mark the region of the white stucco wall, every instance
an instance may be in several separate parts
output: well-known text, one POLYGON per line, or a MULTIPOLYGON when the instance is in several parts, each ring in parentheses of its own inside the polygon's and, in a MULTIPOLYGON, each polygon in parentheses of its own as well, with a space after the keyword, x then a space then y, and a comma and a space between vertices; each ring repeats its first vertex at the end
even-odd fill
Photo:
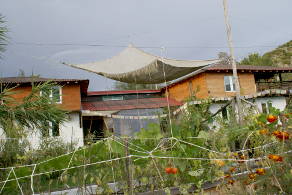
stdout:
MULTIPOLYGON (((271 102, 273 107, 274 107, 282 111, 285 109, 287 103, 286 98, 287 97, 278 96, 280 97, 259 97, 255 99, 251 99, 247 100, 257 105, 259 111, 262 112, 262 103, 266 103, 271 102)), ((210 106, 209 111, 213 114, 218 111, 221 107, 222 107, 227 103, 215 103, 210 106)), ((216 129, 220 126, 218 122, 216 121, 214 121, 209 127, 212 129, 216 129), (215 127, 217 128, 214 128, 215 127)), ((251 107, 251 105, 244 103, 245 108, 251 107)), ((221 116, 222 118, 222 113, 220 113, 216 116, 221 116)))
POLYGON ((79 113, 75 112, 76 113, 70 113, 69 116, 69 120, 64 123, 60 125, 60 139, 61 139, 66 143, 70 143, 72 142, 77 144, 77 147, 80 147, 84 145, 83 138, 83 129, 84 128, 80 127, 80 120, 79 113))
MULTIPOLYGON (((83 133, 83 129, 80 125, 80 119, 78 111, 73 113, 69 113, 69 114, 68 118, 70 119, 59 126, 59 130, 60 136, 56 136, 51 138, 59 139, 66 143, 71 144, 69 143, 74 143, 76 147, 80 147, 84 145, 83 133)), ((30 143, 31 144, 31 148, 35 148, 34 149, 38 148, 41 142, 41 135, 39 130, 28 130, 28 134, 27 139, 30 143)), ((3 129, 0 128, 0 139, 5 140, 6 138, 3 129)))
MULTIPOLYGON (((282 111, 285 109, 287 103, 286 101, 286 97, 278 96, 280 97, 259 97, 255 99, 249 100, 247 101, 249 101, 256 104, 260 112, 262 112, 262 103, 266 103, 271 102, 273 107, 274 107, 282 111)), ((225 103, 215 103, 211 105, 209 109, 210 112, 213 113, 217 112, 221 107, 225 105, 225 103)), ((244 104, 242 105, 248 106, 250 105, 246 104, 248 105, 244 104)))
POLYGON ((216 103, 212 104, 209 108, 209 111, 213 114, 223 107, 226 103, 216 103))
POLYGON ((262 112, 262 108, 261 104, 264 103, 268 103, 269 101, 271 102, 273 107, 277 108, 281 111, 283 111, 285 109, 287 102, 285 97, 280 96, 278 97, 266 97, 256 98, 254 102, 257 106, 259 108, 260 112, 262 112))

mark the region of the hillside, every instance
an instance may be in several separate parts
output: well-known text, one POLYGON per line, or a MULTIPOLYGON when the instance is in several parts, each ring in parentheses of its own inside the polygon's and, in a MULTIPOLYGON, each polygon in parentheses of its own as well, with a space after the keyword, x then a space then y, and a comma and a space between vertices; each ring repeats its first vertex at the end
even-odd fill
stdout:
MULTIPOLYGON (((287 67, 292 66, 292 40, 282 45, 271 51, 266 53, 261 56, 260 54, 256 53, 252 53, 239 62, 239 64, 246 65, 268 66, 272 66, 287 67)), ((292 79, 292 73, 283 73, 282 76, 283 80, 287 80, 291 81, 292 79)))
POLYGON ((271 51, 264 54, 263 57, 267 57, 272 59, 273 63, 277 66, 292 66, 292 40, 288 42, 271 51))

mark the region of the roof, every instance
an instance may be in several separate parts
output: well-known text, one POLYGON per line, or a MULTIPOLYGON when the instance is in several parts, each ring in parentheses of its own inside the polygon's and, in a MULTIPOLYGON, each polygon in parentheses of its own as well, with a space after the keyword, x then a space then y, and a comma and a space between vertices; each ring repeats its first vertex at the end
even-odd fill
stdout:
POLYGON ((72 79, 60 79, 50 78, 34 77, 3 77, 5 78, 0 78, 0 83, 23 83, 40 82, 52 81, 59 82, 76 82, 83 81, 87 81, 89 80, 72 79))
MULTIPOLYGON (((196 75, 200 74, 204 72, 232 71, 232 66, 230 65, 217 64, 213 64, 202 68, 189 74, 178 79, 173 81, 168 87, 172 86, 176 84, 186 80, 196 75)), ((292 72, 292 67, 283 67, 269 66, 265 66, 245 65, 237 65, 237 70, 240 72, 260 72, 276 72, 274 73, 280 72, 287 73, 292 72)), ((161 89, 164 90, 165 90, 166 87, 165 87, 161 89)))
POLYGON ((33 77, 3 77, 5 78, 0 78, 0 83, 5 84, 23 84, 40 83, 50 81, 60 83, 79 83, 81 87, 81 91, 82 93, 86 93, 88 88, 89 80, 73 79, 61 79, 51 78, 33 77))
POLYGON ((184 60, 170 59, 163 57, 156 56, 145 52, 131 45, 126 48, 117 55, 103 61, 94 62, 85 64, 76 64, 62 63, 72 67, 92 72, 111 79, 121 81, 121 82, 143 84, 157 84, 176 79, 180 77, 188 74, 200 68, 210 64, 218 63, 219 59, 211 60, 184 60))
POLYGON ((114 95, 131 94, 144 94, 155 93, 159 93, 162 91, 158 90, 121 90, 119 91, 89 91, 87 92, 87 96, 91 96, 106 95, 114 95))
MULTIPOLYGON (((108 110, 106 111, 115 110, 122 110, 141 109, 160 108, 169 106, 168 105, 168 103, 167 98, 145 98, 141 99, 121 100, 100 101, 94 102, 82 102, 82 110, 99 111, 103 111, 108 110)), ((173 99, 169 99, 169 102, 170 106, 179 106, 183 104, 173 99)))
MULTIPOLYGON (((237 70, 241 70, 254 71, 283 71, 287 72, 292 71, 292 67, 284 67, 268 66, 264 66, 246 65, 237 65, 237 70)), ((232 66, 231 65, 227 65, 217 64, 216 65, 210 66, 206 68, 202 68, 205 70, 210 71, 227 70, 232 70, 232 66)))

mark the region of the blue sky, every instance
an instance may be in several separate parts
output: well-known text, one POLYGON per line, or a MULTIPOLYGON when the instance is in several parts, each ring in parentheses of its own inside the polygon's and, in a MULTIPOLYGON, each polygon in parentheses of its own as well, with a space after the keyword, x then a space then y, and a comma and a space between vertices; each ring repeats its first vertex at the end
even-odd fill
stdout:
MULTIPOLYGON (((223 13, 222 0, 81 0, 1 0, 0 13, 6 17, 6 25, 9 29, 9 44, 0 62, 0 77, 16 76, 21 68, 28 76, 33 72, 44 77, 90 79, 90 90, 106 90, 111 89, 113 81, 104 78, 95 74, 67 67, 59 63, 65 61, 71 63, 84 63, 106 59, 120 52, 124 47, 131 43, 137 46, 146 46, 145 50, 156 55, 160 55, 160 49, 150 47, 165 47, 166 51, 164 55, 169 58, 186 59, 209 59, 217 57, 218 52, 228 51, 223 13), (106 46, 87 46, 93 44, 106 46), (35 45, 40 43, 44 45, 35 45)), ((278 45, 282 44, 292 39, 291 10, 292 0, 283 0, 279 1, 273 0, 231 0, 229 4, 230 16, 236 57, 238 61, 250 53, 256 52, 263 53, 273 49, 278 45)))

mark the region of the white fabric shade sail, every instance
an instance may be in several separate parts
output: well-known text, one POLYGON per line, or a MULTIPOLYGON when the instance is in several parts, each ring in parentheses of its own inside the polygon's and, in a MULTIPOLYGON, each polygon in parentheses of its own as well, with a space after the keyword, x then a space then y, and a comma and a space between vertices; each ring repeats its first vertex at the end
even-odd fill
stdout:
POLYGON ((176 79, 180 77, 188 74, 198 69, 207 65, 213 64, 218 62, 218 60, 182 60, 170 59, 164 58, 149 54, 141 50, 130 45, 119 54, 109 59, 102 61, 84 64, 73 64, 63 63, 72 67, 80 69, 99 74, 108 78, 119 81, 128 83, 147 84, 155 84, 162 83, 166 81, 170 81, 176 79))

